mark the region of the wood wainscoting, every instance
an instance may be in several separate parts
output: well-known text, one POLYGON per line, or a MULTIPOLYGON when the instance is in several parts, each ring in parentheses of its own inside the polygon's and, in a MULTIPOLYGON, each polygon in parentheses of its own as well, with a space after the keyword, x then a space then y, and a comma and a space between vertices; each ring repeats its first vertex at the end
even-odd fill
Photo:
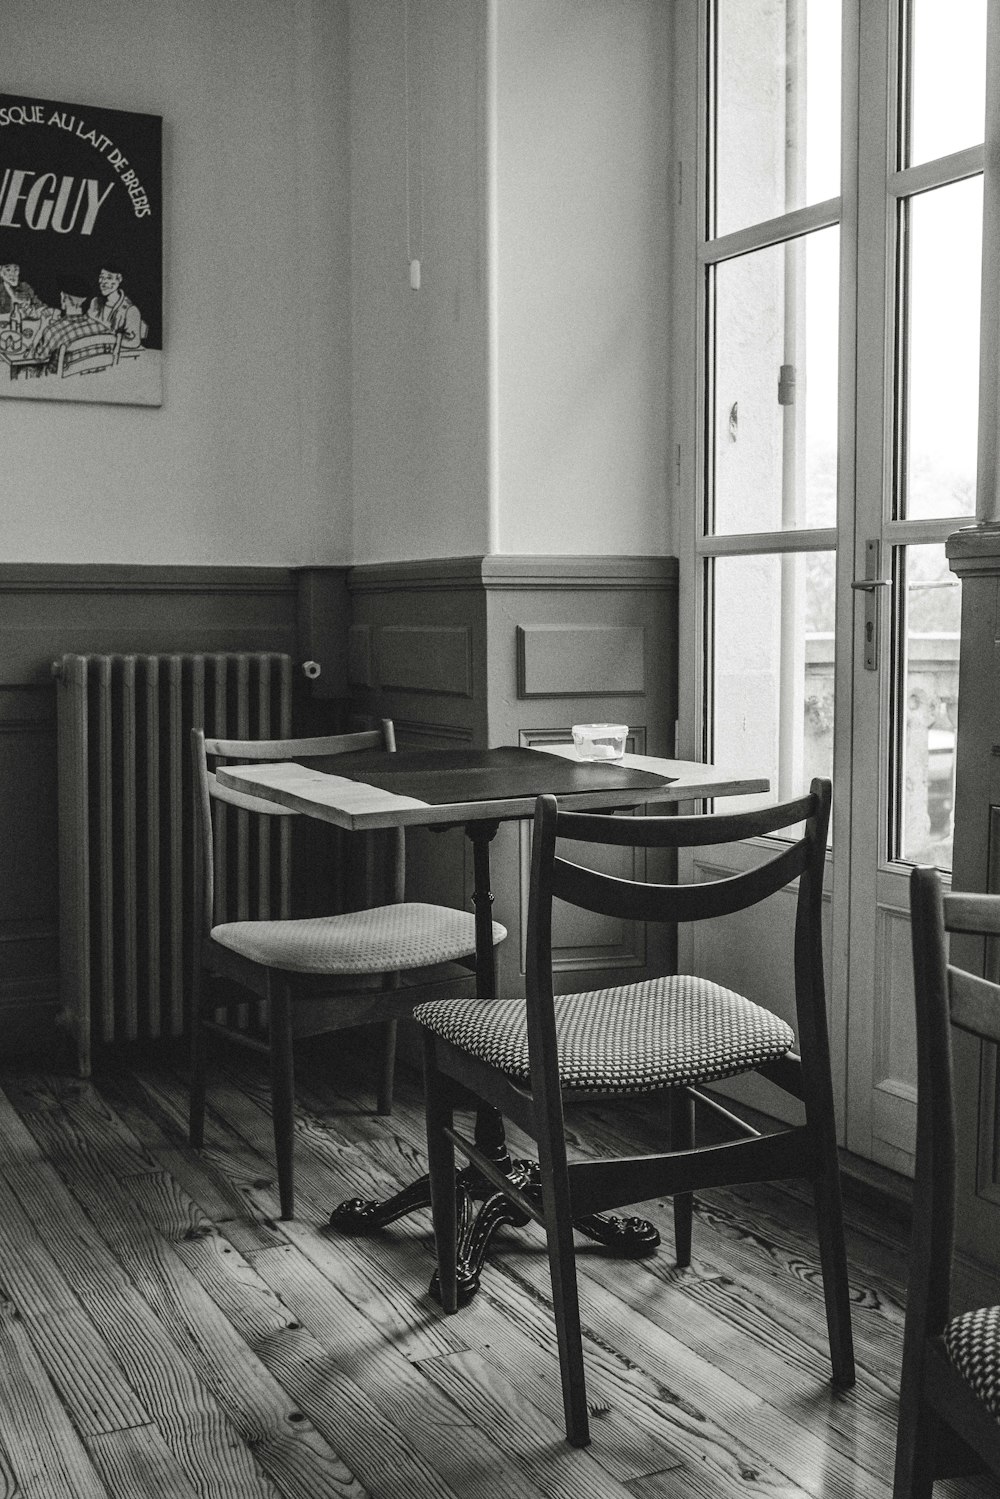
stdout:
POLYGON ((318 660, 324 671, 315 683, 299 678, 297 716, 305 732, 321 700, 342 699, 345 679, 343 642, 346 625, 345 570, 225 567, 13 564, 0 567, 0 837, 6 872, 0 891, 0 1026, 4 1055, 62 1053, 66 1040, 59 1027, 57 791, 55 693, 51 663, 66 652, 107 653, 270 651, 291 653, 295 661, 318 660))
MULTIPOLYGON (((354 567, 347 577, 352 601, 348 656, 349 689, 358 707, 394 718, 398 747, 544 745, 570 741, 573 722, 628 723, 630 750, 668 755, 673 752, 677 696, 677 564, 674 558, 490 556, 354 567)), ((577 990, 602 986, 627 968, 639 978, 664 955, 646 951, 643 929, 626 923, 590 921, 580 928, 567 923, 561 934, 559 964, 563 988, 577 990)), ((528 870, 528 833, 525 826, 503 824, 493 845, 492 872, 496 916, 510 932, 499 952, 501 992, 520 989, 528 870)), ((464 837, 458 829, 443 833, 415 830, 408 834, 408 887, 411 897, 467 904, 473 876, 464 837)))
MULTIPOLYGON (((58 916, 55 692, 50 664, 64 653, 287 651, 297 663, 318 661, 323 673, 312 682, 296 671, 295 732, 322 732, 338 726, 346 708, 394 717, 399 747, 524 744, 567 741, 574 721, 627 722, 631 748, 665 755, 673 751, 676 708, 677 570, 674 558, 491 556, 353 567, 255 568, 19 564, 0 567, 0 826, 8 874, 0 897, 0 1011, 5 1053, 62 1054, 66 1044, 58 1023, 58 916)), ((607 929, 565 930, 560 961, 566 988, 596 987, 628 968, 638 977, 662 954, 646 953, 641 929, 609 925, 607 929)), ((464 906, 471 899, 472 873, 462 832, 415 830, 409 837, 410 893, 464 906)), ((511 933, 501 952, 501 983, 519 987, 528 849, 526 829, 503 825, 494 844, 493 875, 497 914, 511 933)))

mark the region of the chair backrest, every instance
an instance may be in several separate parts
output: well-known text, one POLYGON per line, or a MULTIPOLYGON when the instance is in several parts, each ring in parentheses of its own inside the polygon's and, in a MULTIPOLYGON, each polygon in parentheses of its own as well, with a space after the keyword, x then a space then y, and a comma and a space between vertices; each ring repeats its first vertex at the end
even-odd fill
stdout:
POLYGON ((797 1016, 803 1061, 825 1062, 819 1052, 827 1048, 822 943, 822 890, 831 794, 830 781, 816 778, 806 796, 772 807, 747 812, 688 816, 637 817, 560 811, 554 796, 539 796, 535 812, 528 922, 526 985, 530 1009, 552 1007, 552 901, 556 898, 596 913, 649 922, 676 923, 711 919, 753 906, 798 878, 794 962, 797 1016), (556 853, 557 839, 604 846, 670 849, 710 846, 792 829, 804 821, 804 831, 763 864, 750 871, 725 878, 674 885, 647 883, 608 875, 569 861, 556 853))
POLYGON ((1000 937, 1000 895, 945 894, 938 871, 918 866, 911 873, 911 933, 916 1011, 917 1065, 917 1138, 914 1187, 914 1221, 920 1225, 911 1258, 908 1301, 922 1321, 922 1336, 938 1336, 948 1321, 955 1217, 956 1145, 951 1026, 955 1026, 985 1040, 1000 1042, 1000 985, 948 962, 947 933, 1000 937))
MULTIPOLYGON (((299 816, 294 809, 221 786, 211 766, 221 763, 267 763, 325 758, 363 750, 395 751, 394 726, 384 719, 378 729, 301 739, 241 740, 206 736, 201 728, 192 729, 195 859, 195 913, 203 936, 218 919, 267 919, 287 917, 290 906, 290 820, 299 816), (261 818, 252 854, 248 813, 261 818), (219 853, 235 843, 231 873, 219 853), (236 809, 235 837, 226 806, 236 809), (278 820, 273 837, 268 824, 278 820)), ((396 829, 388 837, 389 900, 402 900, 403 858, 402 831, 396 829)), ((365 887, 368 891, 376 878, 371 854, 366 855, 365 887)))

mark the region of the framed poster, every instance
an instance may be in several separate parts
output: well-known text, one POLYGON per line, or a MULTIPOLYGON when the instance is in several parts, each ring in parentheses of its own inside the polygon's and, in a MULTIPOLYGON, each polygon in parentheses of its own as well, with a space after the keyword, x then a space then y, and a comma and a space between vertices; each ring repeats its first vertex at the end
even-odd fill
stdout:
POLYGON ((159 405, 162 400, 162 118, 0 93, 0 397, 159 405))

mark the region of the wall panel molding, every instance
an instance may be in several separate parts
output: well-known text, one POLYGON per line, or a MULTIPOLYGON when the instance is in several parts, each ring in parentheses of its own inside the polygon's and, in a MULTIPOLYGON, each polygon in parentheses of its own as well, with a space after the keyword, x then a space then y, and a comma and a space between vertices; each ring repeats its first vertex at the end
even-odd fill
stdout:
POLYGON ((347 680, 350 687, 371 687, 373 683, 372 631, 368 625, 350 624, 348 631, 347 660, 347 680))
POLYGON ((469 746, 472 740, 471 730, 458 725, 415 721, 397 718, 394 720, 397 748, 429 748, 433 747, 458 748, 469 746))
POLYGON ((0 684, 48 683, 51 662, 65 652, 149 653, 196 650, 277 650, 297 654, 297 582, 289 569, 193 567, 9 564, 0 568, 0 608, 5 623, 0 651, 0 684))
POLYGON ((471 633, 467 625, 394 624, 381 627, 376 634, 377 675, 383 688, 469 698, 473 693, 471 633))
POLYGON ((677 559, 624 556, 542 557, 507 555, 493 555, 357 565, 350 570, 347 581, 353 593, 373 593, 398 591, 499 590, 579 590, 611 589, 676 590, 678 570, 677 559))
POLYGON ((589 623, 567 625, 541 624, 517 627, 518 697, 600 696, 640 695, 645 691, 644 630, 640 627, 589 623))
POLYGON ((290 570, 281 568, 188 566, 179 567, 99 564, 0 564, 0 593, 36 592, 57 593, 206 593, 214 595, 229 593, 295 593, 295 584, 290 570))

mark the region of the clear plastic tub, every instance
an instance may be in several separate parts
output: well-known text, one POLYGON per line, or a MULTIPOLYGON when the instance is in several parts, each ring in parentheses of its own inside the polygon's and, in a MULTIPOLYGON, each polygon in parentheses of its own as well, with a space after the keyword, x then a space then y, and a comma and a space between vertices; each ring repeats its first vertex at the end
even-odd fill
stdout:
POLYGON ((578 724, 572 726, 573 741, 580 759, 589 761, 620 760, 624 754, 628 731, 628 725, 602 723, 578 724))

